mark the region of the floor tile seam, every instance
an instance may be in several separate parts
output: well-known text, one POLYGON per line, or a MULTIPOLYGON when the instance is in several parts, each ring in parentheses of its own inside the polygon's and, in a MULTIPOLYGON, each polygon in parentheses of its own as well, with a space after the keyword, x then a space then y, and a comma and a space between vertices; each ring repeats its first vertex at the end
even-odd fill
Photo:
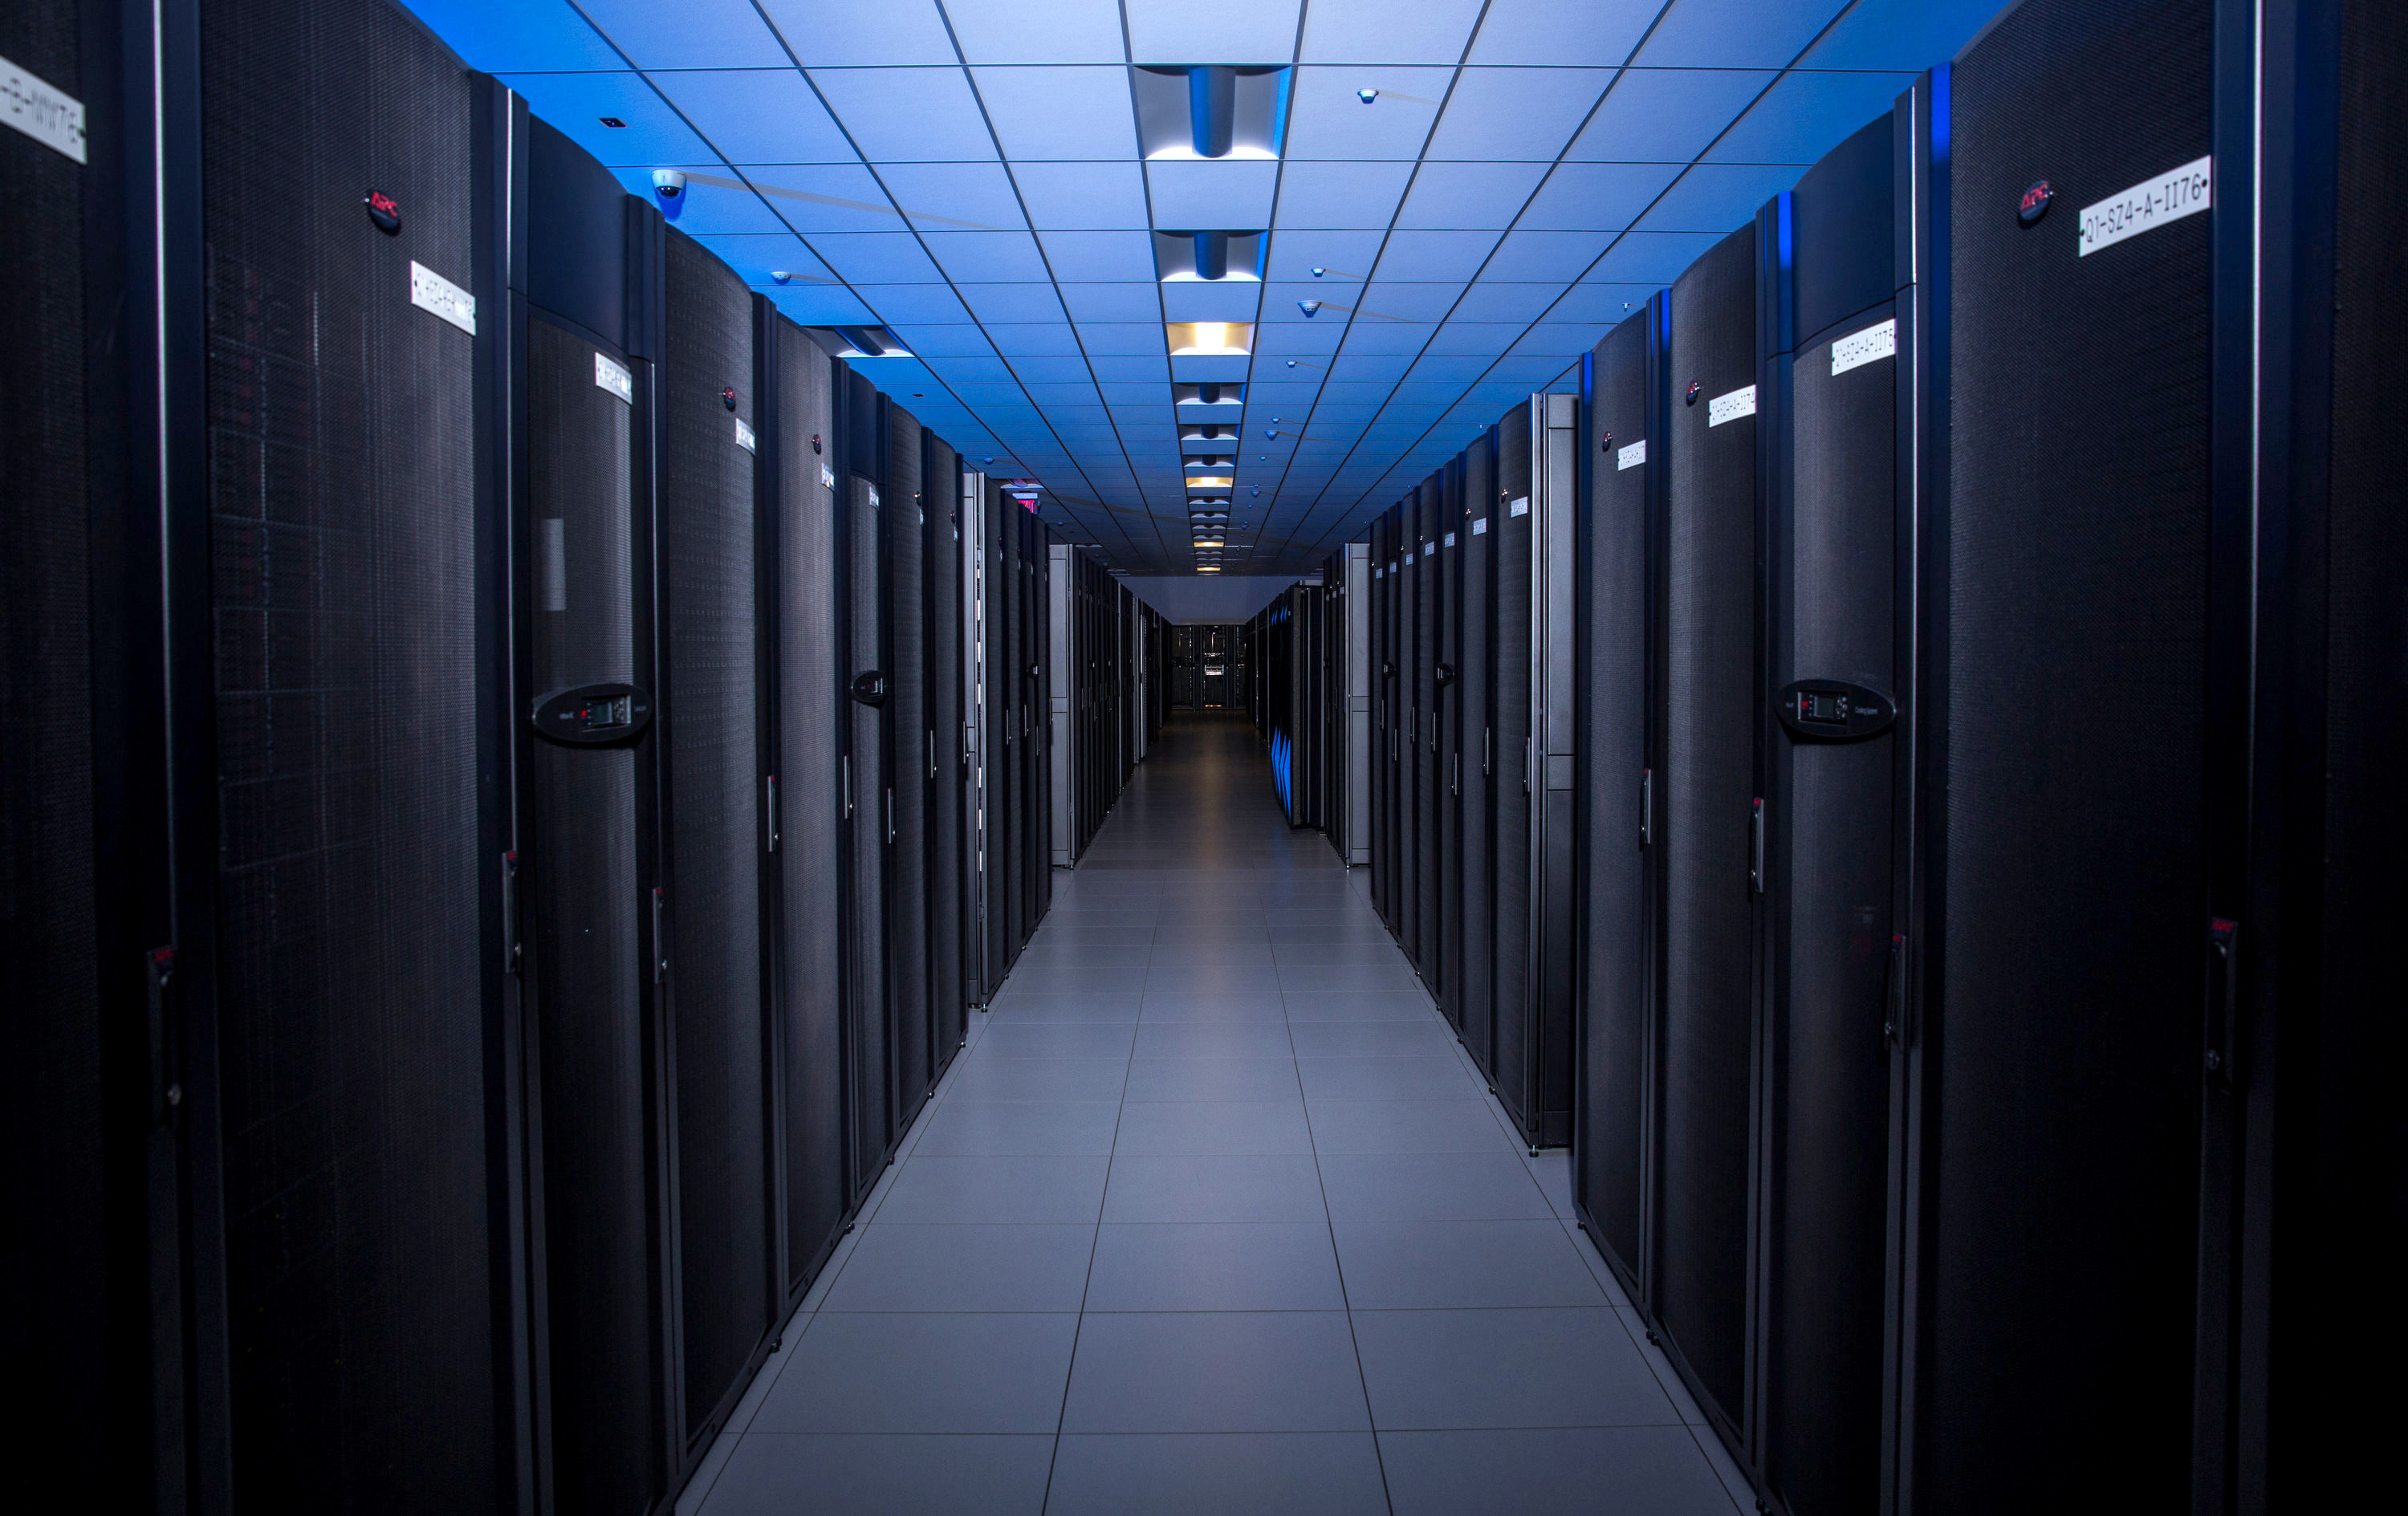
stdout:
MULTIPOLYGON (((1727 1461, 1744 1485, 1747 1481, 1746 1473, 1725 1447, 1712 1426, 1691 1423, 1685 1427, 1715 1482, 1731 1500, 1735 1510, 1744 1512, 1749 1509, 1739 1491, 1732 1489, 1729 1480, 1724 1476, 1722 1465, 1727 1461), (1711 1446, 1706 1439, 1710 1437, 1713 1439, 1711 1446)), ((1750 1499, 1755 1495, 1751 1488, 1748 1493, 1750 1499)))
POLYGON ((1308 1141, 1312 1146, 1316 1182, 1321 1194, 1325 1225, 1340 1292, 1340 1301, 1346 1316, 1350 1345, 1354 1355, 1367 1422, 1374 1435, 1373 1449, 1382 1481, 1383 1501, 1394 1516, 1394 1498, 1384 1466, 1384 1455, 1376 1439, 1377 1425, 1369 1391, 1368 1371, 1363 1363, 1359 1338, 1355 1327, 1352 1302, 1345 1280, 1345 1266, 1336 1235, 1336 1217, 1330 1212, 1326 1179, 1322 1169, 1317 1132, 1313 1131, 1308 1106, 1307 1116, 1308 1141))
MULTIPOLYGON (((1104 1209, 1109 1199, 1111 1167, 1108 1152, 1103 1190, 1099 1193, 1086 1273, 1082 1280, 1082 1294, 1068 1361, 1048 1468, 1045 1490, 1039 1507, 1040 1514, 1050 1502, 1051 1489, 1067 1422, 1068 1404, 1077 1366, 1079 1345, 1082 1335, 1087 1298, 1091 1291, 1095 1263, 1099 1249, 1104 1209)), ((1126 1079, 1124 1075, 1122 1098, 1117 1102, 1111 1145, 1116 1150, 1121 1122, 1125 1107, 1126 1079)))

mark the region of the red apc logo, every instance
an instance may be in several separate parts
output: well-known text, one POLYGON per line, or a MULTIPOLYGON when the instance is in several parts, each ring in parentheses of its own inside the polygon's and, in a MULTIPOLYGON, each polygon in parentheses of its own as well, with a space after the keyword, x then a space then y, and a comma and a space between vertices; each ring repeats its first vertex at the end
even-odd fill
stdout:
POLYGON ((2045 179, 2034 182, 2023 193, 2017 210, 2018 222, 2027 226, 2033 224, 2044 216, 2053 201, 2055 193, 2050 183, 2045 179))
POLYGON ((371 190, 365 198, 364 202, 375 224, 388 235, 398 233, 401 222, 397 202, 380 192, 371 190))

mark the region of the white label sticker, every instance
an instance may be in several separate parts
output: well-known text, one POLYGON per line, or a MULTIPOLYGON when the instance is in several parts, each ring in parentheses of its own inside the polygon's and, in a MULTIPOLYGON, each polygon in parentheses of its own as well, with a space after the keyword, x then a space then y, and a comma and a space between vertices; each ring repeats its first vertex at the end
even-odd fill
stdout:
POLYGON ((1397 561, 1391 560, 1386 566, 1388 573, 1393 575, 1397 570, 1398 566, 1397 561))
POLYGON ((410 265, 410 294, 412 303, 472 336, 476 333, 476 303, 472 294, 413 260, 410 265))
POLYGON ((1617 470, 1626 470, 1643 464, 1646 460, 1646 441, 1642 439, 1620 449, 1616 453, 1617 470))
POLYGON ((1384 571, 1380 567, 1375 565, 1374 572, 1374 576, 1375 579, 1383 578, 1384 571))
POLYGON ((1896 352, 1896 322, 1894 318, 1833 341, 1830 350, 1830 374, 1835 377, 1855 368, 1878 361, 1894 357, 1896 352))
POLYGON ((1715 427, 1734 420, 1754 416, 1756 408, 1756 386, 1752 385, 1712 399, 1709 404, 1709 426, 1715 427))
POLYGON ((624 402, 632 404, 632 379, 628 368, 597 350, 595 354, 595 381, 596 386, 607 391, 624 402))
POLYGON ((1404 554, 1402 561, 1405 566, 1411 566, 1414 560, 1414 555, 1411 551, 1404 554))
POLYGON ((1449 533, 1443 536, 1443 545, 1450 548, 1455 547, 1456 540, 1456 534, 1449 533))
POLYGON ((823 487, 832 491, 836 482, 832 468, 823 463, 820 471, 823 487))
POLYGON ((867 487, 867 502, 871 508, 878 508, 880 505, 880 494, 876 487, 867 487))
POLYGON ((2211 207, 2211 156, 2200 158, 2158 178, 2135 186, 2085 208, 2079 216, 2079 256, 2086 256, 2115 243, 2211 207))
POLYGON ((80 164, 87 162, 87 138, 84 106, 36 77, 0 57, 0 121, 80 164))
POLYGON ((1473 535, 1484 535, 1487 529, 1487 521, 1484 517, 1473 520, 1471 530, 1473 535))
POLYGON ((734 420, 736 444, 749 451, 756 451, 756 439, 752 429, 739 418, 734 420))
POLYGON ((1509 504, 1509 517, 1517 518, 1526 515, 1528 511, 1528 498, 1525 496, 1512 499, 1509 504))

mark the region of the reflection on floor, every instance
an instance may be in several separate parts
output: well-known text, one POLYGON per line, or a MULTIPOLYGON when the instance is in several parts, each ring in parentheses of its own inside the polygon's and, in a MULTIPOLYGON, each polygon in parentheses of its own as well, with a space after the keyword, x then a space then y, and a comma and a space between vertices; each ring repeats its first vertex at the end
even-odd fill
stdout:
POLYGON ((1754 1501, 1571 1219, 1565 1155, 1527 1156, 1369 904, 1364 870, 1346 871, 1321 834, 1285 826, 1260 748, 1242 716, 1178 715, 1075 871, 1057 872, 1053 910, 957 1062, 680 1505, 703 1516, 785 1512, 1357 1512, 1588 1511, 1730 1514, 1754 1501))

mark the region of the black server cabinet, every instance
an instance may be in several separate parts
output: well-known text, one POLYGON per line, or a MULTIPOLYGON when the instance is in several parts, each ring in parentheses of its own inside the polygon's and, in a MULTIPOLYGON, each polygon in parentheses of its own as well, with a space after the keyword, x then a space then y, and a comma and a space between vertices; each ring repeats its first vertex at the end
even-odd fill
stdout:
POLYGON ((1920 574, 1918 909, 1909 940, 1918 997, 1911 1037, 1908 1359, 1900 1509, 1990 1510, 2029 1505, 2056 1481, 2028 1455, 2043 1436, 2101 1506, 2176 1509, 2221 1480, 2197 1404, 2222 1398, 2221 1366, 2198 1352, 2224 1337, 2229 1242, 2221 1228, 2233 1116, 2223 1028, 2242 916, 2229 879, 2245 807, 2249 517, 2245 493, 2218 512, 2214 459, 2249 425, 2211 426, 2212 401, 2251 373, 2249 71, 2229 81, 2244 127, 2217 136, 2210 105, 2220 59, 2247 58, 2248 19, 2218 45, 2214 7, 2169 0, 2117 8, 2031 0, 1990 28, 1937 84, 1918 255, 1944 258, 1926 330, 1944 340, 1920 365, 1946 384, 1927 431, 1946 440, 1945 474, 1928 476, 1920 574), (2219 301, 2241 336, 2237 352, 2211 343, 2219 301))
POLYGON ((928 665, 930 962, 937 1072, 941 1073, 964 1040, 970 992, 967 950, 973 938, 968 916, 971 901, 967 837, 963 587, 963 480, 959 456, 948 444, 930 436, 923 489, 926 528, 928 665))
POLYGON ((1911 544, 1900 511, 1897 293, 1913 277, 1897 257, 1892 207, 1902 123, 1885 114, 1838 147, 1758 215, 1759 455, 1762 472, 1763 788, 1761 1013, 1757 1020, 1756 1289, 1750 1449, 1759 1475, 1799 1516, 1867 1509, 1880 1504, 1885 1257, 1891 1089, 1885 1036, 1896 927, 1902 922, 1904 751, 1894 721, 1900 692, 1911 685, 1899 623, 1911 544))
POLYGON ((1670 1331, 1668 1345, 1727 1429, 1744 1428, 1751 1215, 1751 1123, 1757 831, 1756 695, 1756 230, 1752 224, 1721 241, 1681 276, 1670 291, 1671 382, 1677 393, 1667 412, 1668 513, 1661 574, 1657 684, 1664 748, 1658 792, 1663 896, 1659 920, 1659 1168, 1650 1306, 1670 1331))
POLYGON ((163 1451, 198 1466, 194 1505, 350 1512, 509 1509, 529 1483, 523 1373, 514 1019, 502 912, 509 772, 498 352, 509 321, 490 164, 497 96, 404 14, 383 5, 255 0, 141 12, 125 60, 160 104, 158 179, 134 142, 145 236, 157 250, 158 328, 143 333, 150 293, 128 292, 134 333, 161 361, 139 402, 160 415, 164 628, 177 903, 154 981, 182 1077, 159 1095, 184 1134, 194 1267, 160 1282, 193 1304, 192 1356, 154 1364, 194 1386, 201 1413, 190 1442, 163 1451))
POLYGON ((899 1134, 925 1100, 934 1080, 934 1019, 930 994, 927 825, 929 778, 928 678, 923 429, 908 411, 882 396, 886 451, 882 551, 889 579, 887 605, 887 813, 888 851, 887 910, 895 1125, 899 1134))
POLYGON ((664 238, 654 590, 662 779, 666 943, 660 946, 671 1031, 673 1206, 678 1250, 683 1462, 697 1461, 763 1354, 783 1292, 774 1281, 768 1060, 759 909, 767 835, 761 808, 767 783, 757 679, 755 467, 758 435, 752 295, 740 278, 702 245, 671 228, 664 238))
POLYGON ((1575 1194, 1590 1234, 1635 1298, 1646 1299, 1646 1213, 1652 1189, 1655 1028, 1651 930, 1656 908, 1651 881, 1654 722, 1650 564, 1660 517, 1670 307, 1659 295, 1598 343, 1590 364, 1589 477, 1581 522, 1581 878, 1584 882, 1578 1111, 1574 1136, 1575 1194))
POLYGON ((668 1487, 677 1461, 667 1168, 669 1067, 661 953, 658 684, 652 596, 659 218, 587 153, 516 107, 526 241, 512 268, 517 423, 517 678, 530 734, 520 743, 522 975, 539 1123, 532 1154, 539 1161, 545 1407, 554 1496, 564 1507, 641 1513, 668 1487))
POLYGON ((1490 822, 1494 881, 1491 1013, 1493 1058, 1491 1079, 1501 1103, 1533 1150, 1541 1145, 1541 1110, 1534 1097, 1542 1051, 1539 1023, 1541 995, 1531 980, 1532 947, 1538 932, 1533 851, 1534 665, 1539 651, 1533 622, 1535 534, 1539 477, 1529 407, 1510 411, 1495 429, 1497 455, 1490 533, 1495 566, 1492 626, 1494 723, 1491 759, 1490 822))
POLYGON ((1458 814, 1461 951, 1454 960, 1452 981, 1458 1034, 1484 1078, 1494 1083, 1496 1064, 1492 1007, 1495 881, 1493 793, 1495 779, 1493 608, 1496 599, 1496 436, 1493 429, 1477 437, 1460 457, 1458 539, 1462 550, 1461 594, 1455 658, 1460 765, 1458 814))
POLYGON ((767 797, 775 1062, 772 1087, 778 1115, 777 1187, 783 1203, 781 1299, 798 1303, 840 1236, 847 1211, 844 942, 847 869, 843 778, 846 694, 842 658, 845 580, 835 420, 840 367, 807 333, 758 297, 755 386, 761 416, 762 608, 773 741, 767 797))
POLYGON ((1434 534, 1438 546, 1437 591, 1439 608, 1433 671, 1438 732, 1436 894, 1438 975, 1431 987, 1440 1009, 1460 1036, 1463 1025, 1460 963, 1464 951, 1464 851, 1462 818, 1464 794, 1461 675, 1467 525, 1463 507, 1463 461, 1459 455, 1443 465, 1438 478, 1434 534))
POLYGON ((1368 667, 1370 680, 1372 752, 1367 769, 1370 794, 1369 844, 1371 902, 1383 922, 1394 931, 1396 923, 1390 877, 1394 856, 1389 836, 1391 751, 1390 736, 1392 667, 1387 632, 1387 609, 1392 582, 1386 568, 1390 547, 1388 519, 1384 513, 1372 520, 1369 536, 1371 571, 1368 667))
POLYGON ((845 632, 851 718, 848 751, 843 761, 852 903, 847 945, 847 1029, 854 1054, 847 1060, 852 1137, 849 1202, 857 1207, 887 1164, 900 1126, 895 1086, 895 1033, 891 1009, 888 881, 893 849, 888 794, 891 771, 887 706, 890 702, 889 577, 884 518, 892 508, 882 495, 887 451, 884 402, 866 378, 847 370, 842 376, 840 430, 845 439, 838 484, 848 493, 840 518, 846 581, 845 632))
POLYGON ((1010 577, 1016 562, 1008 513, 1017 508, 993 479, 986 479, 980 498, 969 507, 980 513, 979 539, 980 739, 982 830, 974 843, 982 852, 980 1003, 990 1004, 1016 955, 1018 943, 1012 935, 1013 872, 1018 846, 1011 767, 1018 749, 1019 683, 1013 650, 1010 577))
POLYGON ((1004 671, 997 680, 1004 705, 1004 882, 1006 930, 1003 969, 1006 973, 1031 932, 1034 888, 1029 870, 1030 854, 1042 854, 1047 843, 1037 829, 1027 766, 1042 711, 1032 704, 1038 685, 1034 666, 1039 655, 1029 633, 1027 602, 1030 592, 1026 550, 1025 510, 1006 496, 997 503, 998 605, 1004 671))
POLYGON ((1024 944, 1039 926, 1050 904, 1052 878, 1051 841, 1054 822, 1050 752, 1054 737, 1051 720, 1053 622, 1047 610, 1045 590, 1049 577, 1049 546, 1054 536, 1032 510, 1016 511, 1024 569, 1022 606, 1025 672, 1025 745, 1021 760, 1027 844, 1023 852, 1025 914, 1018 939, 1024 944))
POLYGON ((1438 687, 1439 591, 1440 571, 1440 482, 1434 475, 1410 496, 1412 567, 1408 579, 1412 596, 1412 716, 1409 727, 1412 750, 1412 782, 1413 890, 1410 958, 1436 997, 1441 971, 1438 906, 1440 891, 1438 829, 1439 793, 1438 687))

